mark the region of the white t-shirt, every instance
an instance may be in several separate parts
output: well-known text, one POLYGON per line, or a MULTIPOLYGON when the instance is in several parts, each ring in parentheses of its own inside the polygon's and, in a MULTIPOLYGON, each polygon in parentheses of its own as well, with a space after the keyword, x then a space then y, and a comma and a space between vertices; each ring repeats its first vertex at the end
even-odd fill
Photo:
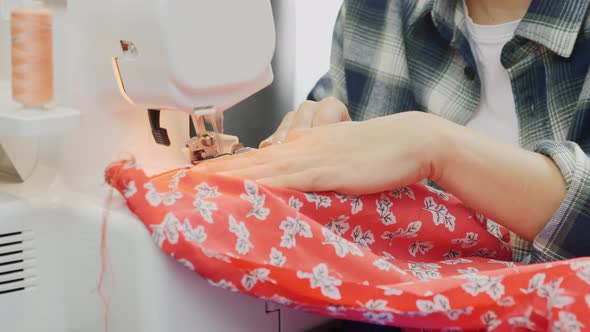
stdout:
POLYGON ((468 37, 476 62, 482 85, 480 102, 475 115, 467 124, 468 127, 488 135, 496 137, 514 145, 519 146, 519 129, 514 97, 508 72, 501 64, 501 52, 506 43, 512 39, 520 20, 498 25, 477 25, 467 15, 466 22, 468 33, 468 37))

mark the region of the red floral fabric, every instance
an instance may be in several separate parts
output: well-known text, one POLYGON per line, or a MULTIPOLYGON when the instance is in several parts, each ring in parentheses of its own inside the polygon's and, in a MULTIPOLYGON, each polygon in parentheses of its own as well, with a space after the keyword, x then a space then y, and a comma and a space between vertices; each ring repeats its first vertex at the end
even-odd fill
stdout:
POLYGON ((584 259, 536 265, 521 265, 511 262, 510 235, 506 229, 465 207, 453 196, 422 185, 415 185, 378 194, 359 196, 348 196, 331 193, 304 193, 261 186, 253 182, 200 173, 188 168, 149 177, 133 162, 123 161, 112 164, 106 171, 106 180, 124 196, 130 209, 144 224, 159 247, 179 262, 208 280, 212 285, 247 294, 292 307, 334 317, 402 327, 465 330, 514 331, 580 331, 590 328, 590 260, 584 259))

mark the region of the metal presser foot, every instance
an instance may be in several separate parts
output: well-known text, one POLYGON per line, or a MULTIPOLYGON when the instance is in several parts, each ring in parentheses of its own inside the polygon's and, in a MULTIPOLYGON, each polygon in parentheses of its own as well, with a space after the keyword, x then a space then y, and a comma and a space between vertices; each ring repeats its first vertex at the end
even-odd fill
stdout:
MULTIPOLYGON (((189 128, 190 132, 190 138, 185 147, 188 149, 189 161, 194 165, 204 161, 224 156, 246 152, 254 149, 245 147, 240 143, 238 137, 223 134, 223 112, 216 111, 213 107, 194 110, 199 115, 191 115, 189 128)), ((150 109, 148 113, 152 134, 156 143, 161 145, 170 146, 171 142, 166 129, 160 126, 160 110, 150 109)))
POLYGON ((189 149, 190 162, 194 165, 207 160, 229 155, 246 152, 252 150, 243 146, 239 141, 238 137, 224 134, 223 123, 223 113, 210 108, 210 112, 203 112, 203 115, 191 115, 190 128, 190 139, 185 146, 189 149))

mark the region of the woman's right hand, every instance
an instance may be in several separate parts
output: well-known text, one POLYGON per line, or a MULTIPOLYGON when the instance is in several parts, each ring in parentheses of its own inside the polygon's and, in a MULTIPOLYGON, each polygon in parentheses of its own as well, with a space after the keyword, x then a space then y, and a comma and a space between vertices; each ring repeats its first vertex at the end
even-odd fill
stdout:
POLYGON ((319 102, 307 101, 301 104, 297 111, 288 113, 283 120, 276 132, 268 138, 261 142, 260 148, 264 148, 273 145, 278 145, 283 143, 291 132, 298 130, 306 129, 328 125, 341 122, 351 121, 346 105, 336 98, 329 97, 319 102))

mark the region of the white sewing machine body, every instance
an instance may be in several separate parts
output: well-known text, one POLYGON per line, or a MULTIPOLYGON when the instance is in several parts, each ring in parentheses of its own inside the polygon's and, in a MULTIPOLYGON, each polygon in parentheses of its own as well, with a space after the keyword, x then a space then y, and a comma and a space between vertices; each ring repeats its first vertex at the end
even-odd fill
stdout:
MULTIPOLYGON (((102 27, 102 32, 111 42, 110 48, 118 66, 125 92, 136 105, 144 108, 191 111, 209 107, 224 110, 243 100, 270 84, 273 78, 271 64, 275 48, 275 32, 272 11, 269 0, 255 0, 243 1, 227 0, 205 1, 183 0, 172 1, 118 0, 102 0, 94 3, 84 3, 83 10, 90 11, 95 15, 101 15, 110 23, 102 27)), ((80 5, 71 3, 72 11, 80 5)))
MULTIPOLYGON (((26 142, 38 140, 37 166, 24 184, 0 181, 0 330, 21 332, 46 331, 103 331, 106 322, 111 332, 213 331, 228 332, 239 331, 274 332, 279 330, 277 313, 267 313, 264 301, 215 288, 158 250, 144 227, 125 207, 121 198, 115 197, 108 225, 108 257, 104 293, 109 302, 108 319, 104 315, 104 306, 95 291, 101 267, 100 252, 101 222, 107 189, 102 174, 108 163, 130 151, 146 167, 155 171, 179 166, 187 162, 180 149, 188 138, 188 112, 204 106, 226 109, 271 83, 273 75, 269 65, 276 45, 269 0, 79 0, 73 1, 53 0, 55 11, 56 102, 81 111, 80 128, 62 135, 35 137, 7 137, 5 141, 26 142), (146 107, 181 110, 162 113, 164 123, 169 130, 172 147, 154 144, 145 110, 146 107), (113 70, 113 58, 118 58, 117 63, 126 93, 136 105, 131 105, 122 97, 113 70), (139 54, 123 54, 121 41, 133 42, 139 54)), ((283 308, 281 317, 282 331, 304 331, 327 319, 283 308)), ((288 19, 295 1, 280 0, 281 6, 273 9, 288 19)), ((292 50, 283 50, 284 58, 275 59, 276 63, 291 63, 292 50)), ((0 100, 9 99, 7 86, 0 83, 0 100)), ((1 41, 0 50, 6 50, 6 41, 1 41)), ((7 37, 0 27, 0 40, 7 37)))

